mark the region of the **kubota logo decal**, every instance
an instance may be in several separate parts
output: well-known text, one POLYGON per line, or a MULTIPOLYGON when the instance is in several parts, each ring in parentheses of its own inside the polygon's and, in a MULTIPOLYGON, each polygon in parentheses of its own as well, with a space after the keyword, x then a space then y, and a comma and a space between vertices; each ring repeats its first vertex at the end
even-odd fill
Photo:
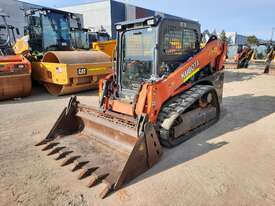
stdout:
POLYGON ((186 70, 182 73, 182 77, 184 82, 188 81, 190 78, 200 70, 199 66, 200 64, 198 60, 196 61, 186 70))

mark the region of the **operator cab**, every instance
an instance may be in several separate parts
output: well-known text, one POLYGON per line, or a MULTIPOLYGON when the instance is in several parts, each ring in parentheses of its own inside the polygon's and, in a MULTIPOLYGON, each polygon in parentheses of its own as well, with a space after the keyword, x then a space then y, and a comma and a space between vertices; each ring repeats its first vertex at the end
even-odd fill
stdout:
POLYGON ((93 43, 98 42, 102 42, 111 40, 110 36, 106 31, 102 29, 103 30, 97 31, 90 31, 88 32, 89 40, 89 45, 93 45, 93 43))
POLYGON ((77 28, 71 28, 71 44, 72 48, 77 49, 85 50, 89 50, 90 48, 89 40, 89 36, 88 34, 89 30, 84 28, 81 29, 77 28))
POLYGON ((25 29, 25 34, 30 36, 29 44, 32 51, 38 53, 43 53, 47 51, 67 51, 75 49, 89 49, 87 31, 83 30, 81 27, 80 19, 72 13, 62 11, 53 9, 37 8, 39 9, 31 9, 26 11, 25 15, 27 19, 28 25, 25 29), (76 22, 77 28, 71 28, 71 23, 74 19, 76 22))
POLYGON ((128 21, 116 24, 118 48, 117 49, 117 61, 116 65, 117 71, 121 73, 118 76, 117 82, 119 90, 119 98, 132 102, 139 89, 143 82, 155 81, 163 78, 177 69, 179 65, 183 63, 200 51, 200 40, 201 36, 199 23, 191 20, 179 18, 165 18, 158 16, 154 16, 133 21, 128 21))
POLYGON ((12 47, 12 46, 16 41, 16 35, 20 35, 19 29, 13 26, 8 24, 6 19, 7 15, 3 13, 0 13, 0 55, 13 55, 14 53, 12 47))

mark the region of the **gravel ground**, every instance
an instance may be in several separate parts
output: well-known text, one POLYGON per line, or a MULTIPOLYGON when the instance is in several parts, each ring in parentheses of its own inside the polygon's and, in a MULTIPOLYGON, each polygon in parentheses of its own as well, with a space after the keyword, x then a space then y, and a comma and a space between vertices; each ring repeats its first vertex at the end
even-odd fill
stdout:
MULTIPOLYGON (((0 102, 0 205, 6 206, 21 205, 63 205, 67 206, 106 205, 197 205, 261 205, 266 206, 275 204, 275 117, 275 77, 262 74, 257 70, 226 70, 222 116, 218 123, 181 145, 173 149, 165 150, 161 162, 114 194, 103 200, 98 197, 101 185, 91 189, 86 187, 87 180, 76 180, 77 173, 69 172, 69 168, 59 166, 60 162, 56 161, 42 153, 34 144, 46 136, 53 124, 68 101, 69 96, 57 97, 50 96, 43 88, 34 88, 32 97, 22 99, 0 102)), ((86 104, 97 105, 97 92, 93 91, 78 94, 80 101, 86 104)))

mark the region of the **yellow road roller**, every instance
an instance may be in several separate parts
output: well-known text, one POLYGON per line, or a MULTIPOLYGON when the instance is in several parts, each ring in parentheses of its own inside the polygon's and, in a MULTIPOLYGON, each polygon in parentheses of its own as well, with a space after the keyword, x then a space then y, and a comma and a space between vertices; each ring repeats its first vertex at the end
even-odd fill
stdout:
POLYGON ((32 68, 33 66, 32 75, 33 79, 40 81, 51 94, 56 95, 62 95, 74 93, 90 89, 97 88, 99 79, 104 77, 111 72, 110 59, 111 58, 104 53, 99 51, 54 51, 45 53, 45 54, 40 62, 32 62, 32 68))
MULTIPOLYGON (((112 65, 110 56, 101 51, 91 50, 90 51, 88 38, 83 38, 83 35, 78 35, 79 39, 77 39, 78 44, 73 43, 76 41, 71 30, 71 22, 76 20, 76 25, 80 25, 79 18, 71 13, 53 9, 44 8, 32 9, 26 11, 25 14, 27 21, 27 26, 25 30, 29 38, 28 43, 30 50, 27 57, 32 63, 32 79, 43 84, 50 94, 61 95, 70 94, 90 89, 97 88, 99 79, 102 78, 111 73, 111 69, 112 65)), ((81 27, 77 29, 81 32, 81 27)))

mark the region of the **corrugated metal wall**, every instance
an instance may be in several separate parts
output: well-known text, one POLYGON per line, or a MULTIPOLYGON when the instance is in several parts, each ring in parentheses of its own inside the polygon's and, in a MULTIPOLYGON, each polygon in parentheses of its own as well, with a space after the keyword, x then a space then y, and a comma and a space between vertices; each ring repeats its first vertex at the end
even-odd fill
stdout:
POLYGON ((111 16, 111 9, 110 2, 111 1, 107 0, 105 1, 101 1, 94 3, 90 3, 77 5, 65 7, 61 8, 61 9, 69 12, 78 13, 83 15, 84 27, 87 28, 91 28, 95 30, 100 30, 102 26, 108 33, 112 33, 111 16))
POLYGON ((132 20, 136 19, 136 6, 128 4, 125 5, 126 13, 126 19, 124 20, 132 20))
POLYGON ((124 3, 123 5, 123 3, 111 0, 110 2, 111 8, 111 17, 112 31, 111 35, 114 39, 116 36, 115 24, 122 21, 125 21, 126 17, 126 8, 124 3))
POLYGON ((136 7, 136 19, 147 17, 155 15, 155 11, 154 11, 147 9, 139 7, 136 7))
POLYGON ((166 14, 148 9, 137 7, 133 5, 120 2, 113 0, 101 0, 91 3, 77 5, 60 8, 64 10, 71 12, 83 14, 84 22, 84 26, 87 28, 92 27, 96 29, 94 30, 98 30, 102 27, 105 28, 108 33, 115 39, 115 24, 122 21, 131 20, 152 16, 158 14, 164 16, 172 16, 167 14, 166 14))

